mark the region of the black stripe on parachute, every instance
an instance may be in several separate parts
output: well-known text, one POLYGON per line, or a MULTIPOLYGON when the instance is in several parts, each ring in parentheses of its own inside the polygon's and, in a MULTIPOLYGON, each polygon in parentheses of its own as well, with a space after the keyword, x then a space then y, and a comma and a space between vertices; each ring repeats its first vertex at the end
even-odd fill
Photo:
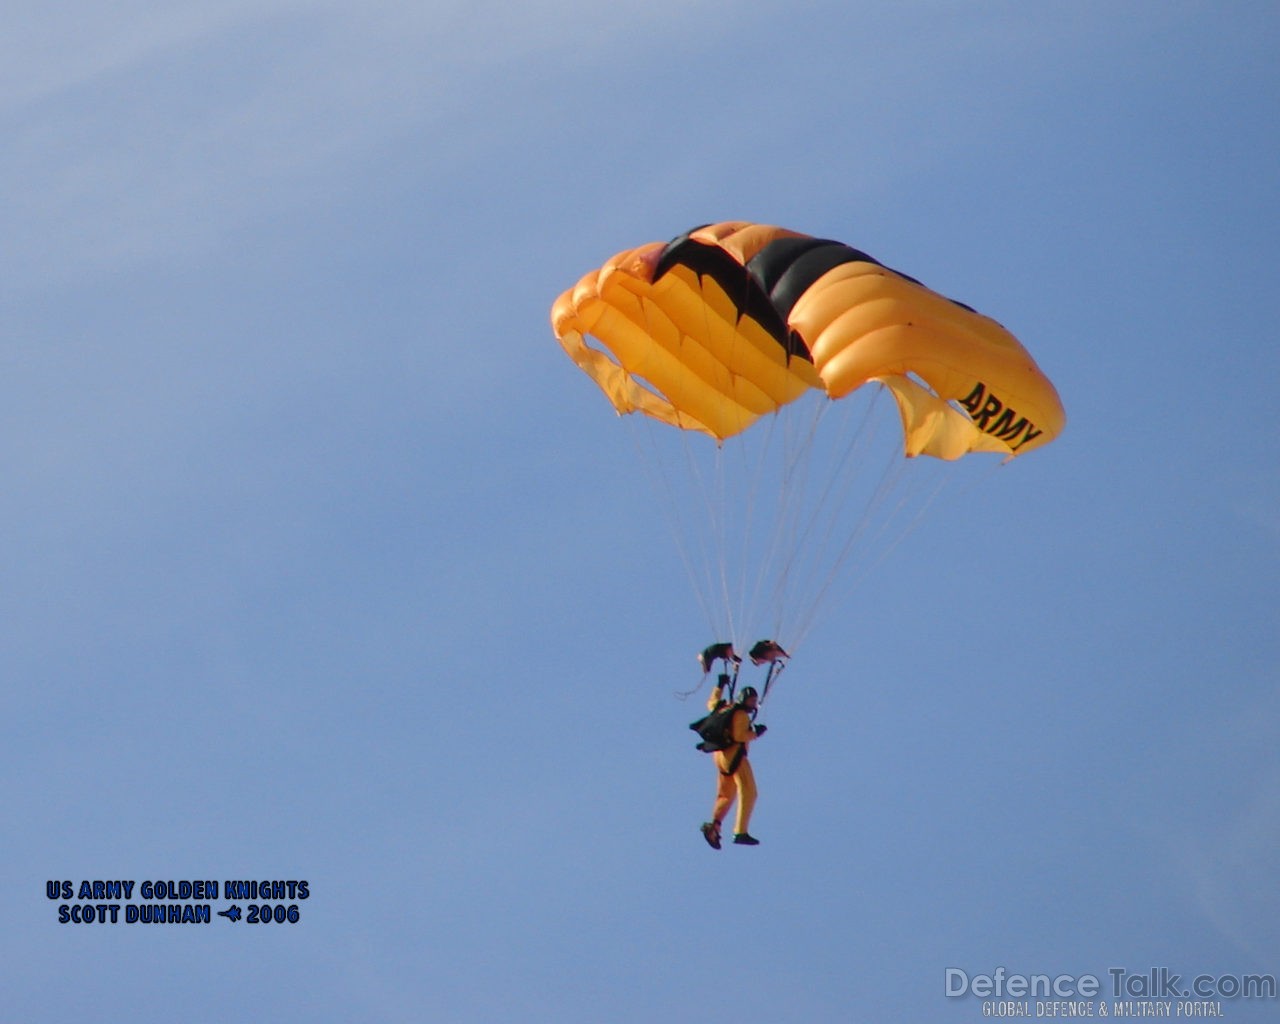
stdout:
POLYGON ((700 278, 709 277, 719 285, 735 304, 739 318, 746 317, 755 321, 783 348, 789 358, 793 355, 812 363, 812 357, 806 344, 788 328, 785 319, 769 296, 746 267, 720 246, 694 240, 686 233, 667 244, 656 263, 652 278, 654 283, 675 266, 687 267, 700 278))
MULTIPOLYGON (((703 225, 674 238, 661 252, 653 273, 654 282, 675 266, 686 266, 700 278, 709 277, 719 285, 735 304, 739 318, 748 317, 758 323, 788 354, 812 362, 812 357, 804 340, 787 325, 788 318, 796 303, 824 274, 845 263, 858 262, 871 264, 925 288, 919 280, 887 266, 867 253, 839 242, 805 236, 779 238, 767 244, 744 265, 717 244, 697 241, 689 236, 703 225)), ((972 307, 956 300, 948 300, 972 312, 972 307)))
MULTIPOLYGON (((918 279, 889 267, 865 252, 836 241, 805 237, 777 239, 764 247, 746 264, 748 271, 785 321, 800 298, 826 273, 843 264, 857 262, 872 264, 915 284, 925 287, 918 279)), ((973 312, 972 307, 951 298, 954 304, 973 312)))

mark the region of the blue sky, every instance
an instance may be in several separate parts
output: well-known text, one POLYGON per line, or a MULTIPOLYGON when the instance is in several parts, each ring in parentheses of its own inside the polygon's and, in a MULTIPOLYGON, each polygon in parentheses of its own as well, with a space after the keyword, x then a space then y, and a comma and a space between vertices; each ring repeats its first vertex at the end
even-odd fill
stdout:
MULTIPOLYGON (((1268 3, 944 4, 578 3, 189 3, 17 5, 0 36, 3 216, 0 376, 0 657, 4 680, 3 996, 15 1019, 242 1019, 506 1021, 980 1020, 981 1000, 944 996, 944 972, 1054 974, 1280 974, 1277 574, 1280 562, 1275 325, 1280 14, 1268 3), (950 494, 902 544, 829 601, 769 707, 770 734, 755 751, 760 848, 709 852, 698 834, 714 785, 673 692, 698 683, 692 654, 711 639, 624 425, 557 349, 546 318, 555 295, 616 250, 737 217, 842 239, 999 319, 1024 341, 1061 390, 1070 422, 1058 442, 950 494), (311 894, 296 925, 157 927, 59 924, 47 879, 307 879, 311 894)), ((1275 1001, 1231 1000, 1227 1020, 1273 1020, 1275 1001)))

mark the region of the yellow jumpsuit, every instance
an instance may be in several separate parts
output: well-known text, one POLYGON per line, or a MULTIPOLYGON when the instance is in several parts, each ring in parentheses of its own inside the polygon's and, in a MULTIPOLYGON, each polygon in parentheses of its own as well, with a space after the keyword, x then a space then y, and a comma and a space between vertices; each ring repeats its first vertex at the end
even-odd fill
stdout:
MULTIPOLYGON (((713 756, 717 771, 717 789, 712 818, 718 827, 721 823, 737 797, 737 808, 734 831, 737 835, 747 833, 750 819, 757 797, 757 791, 751 766, 747 756, 747 745, 756 738, 749 713, 742 708, 733 713, 730 732, 733 744, 725 750, 713 752, 713 756), (738 761, 736 770, 730 775, 725 774, 730 768, 736 757, 738 761)), ((717 686, 708 703, 709 710, 714 710, 721 700, 721 691, 717 686)))

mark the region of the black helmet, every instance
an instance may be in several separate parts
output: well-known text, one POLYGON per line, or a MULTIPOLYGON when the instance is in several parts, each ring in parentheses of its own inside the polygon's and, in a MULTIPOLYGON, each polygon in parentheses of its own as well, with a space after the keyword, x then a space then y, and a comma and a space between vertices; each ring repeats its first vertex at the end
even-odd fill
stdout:
POLYGON ((737 703, 744 705, 748 698, 754 697, 758 698, 758 691, 753 687, 747 686, 738 692, 737 703))

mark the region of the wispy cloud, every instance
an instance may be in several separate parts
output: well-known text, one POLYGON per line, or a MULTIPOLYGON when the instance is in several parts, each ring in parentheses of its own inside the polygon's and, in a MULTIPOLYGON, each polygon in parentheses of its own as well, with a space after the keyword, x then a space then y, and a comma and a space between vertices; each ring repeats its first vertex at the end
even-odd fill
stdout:
POLYGON ((206 246, 255 210, 286 208, 341 186, 343 170, 385 141, 466 108, 477 90, 499 73, 518 81, 530 56, 572 52, 591 61, 594 42, 616 36, 636 22, 686 17, 675 2, 622 8, 577 0, 515 8, 491 3, 438 2, 425 6, 390 1, 365 4, 199 3, 180 4, 70 5, 54 10, 34 3, 8 26, 0 51, 0 124, 9 142, 0 170, 0 186, 12 202, 3 269, 11 285, 206 246))

